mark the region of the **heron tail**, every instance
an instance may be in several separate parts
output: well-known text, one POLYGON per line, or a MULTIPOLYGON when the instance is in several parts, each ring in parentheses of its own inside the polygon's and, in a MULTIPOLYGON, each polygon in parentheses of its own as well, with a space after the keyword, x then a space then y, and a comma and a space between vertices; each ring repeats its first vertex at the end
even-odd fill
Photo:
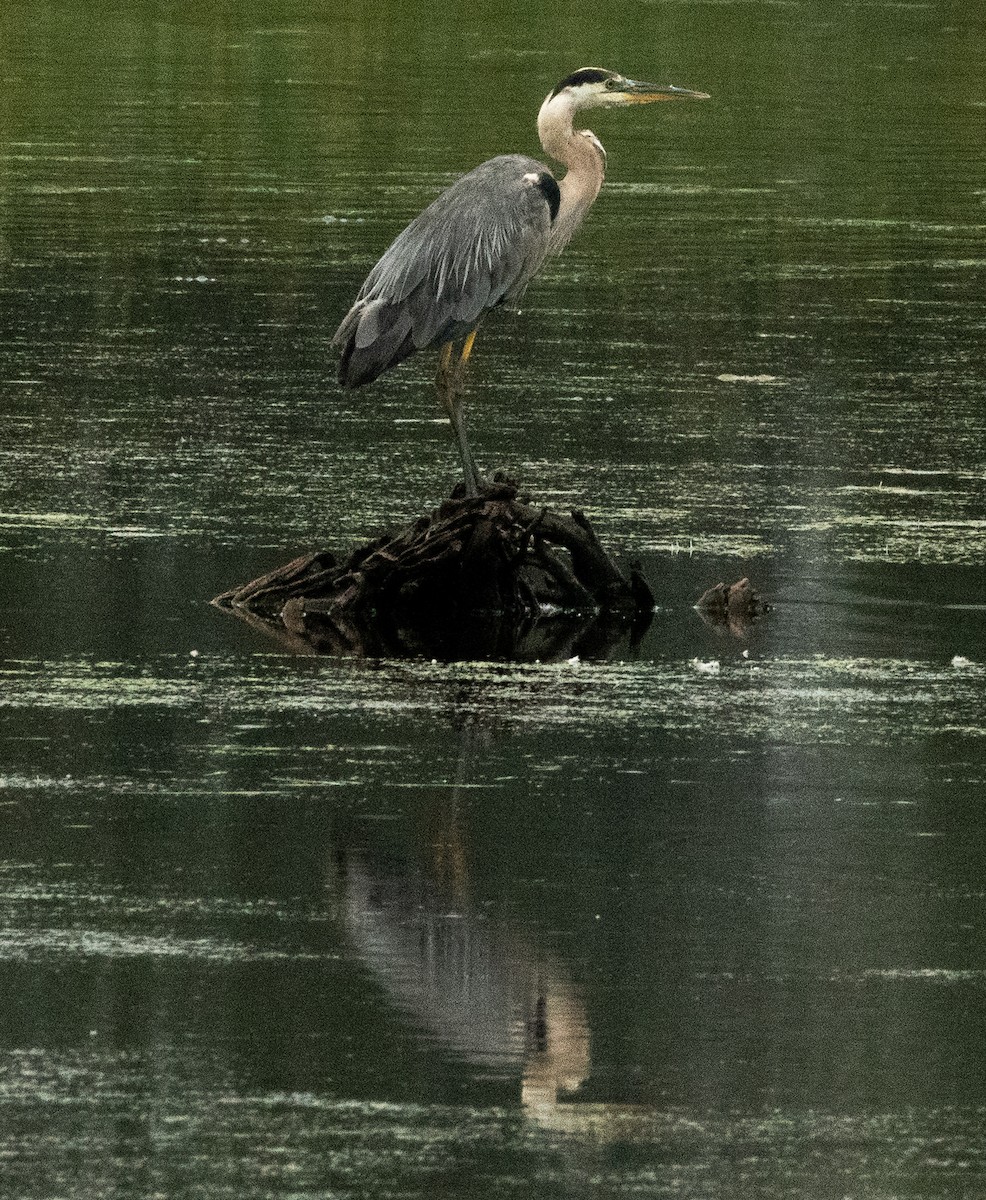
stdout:
POLYGON ((416 348, 412 335, 410 318, 406 311, 383 300, 366 301, 362 300, 356 303, 343 320, 333 338, 333 345, 342 348, 337 377, 341 386, 351 389, 360 387, 373 381, 382 373, 410 356, 416 348))

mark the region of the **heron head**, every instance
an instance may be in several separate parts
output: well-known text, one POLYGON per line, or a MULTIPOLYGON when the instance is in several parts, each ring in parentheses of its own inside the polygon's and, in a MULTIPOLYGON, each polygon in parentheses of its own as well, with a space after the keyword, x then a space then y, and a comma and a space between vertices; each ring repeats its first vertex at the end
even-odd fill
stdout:
POLYGON ((548 98, 552 100, 564 96, 569 98, 575 109, 598 107, 614 107, 670 100, 690 99, 699 100, 709 99, 708 94, 672 85, 658 85, 629 79, 615 72, 595 67, 586 67, 578 70, 561 81, 548 98))

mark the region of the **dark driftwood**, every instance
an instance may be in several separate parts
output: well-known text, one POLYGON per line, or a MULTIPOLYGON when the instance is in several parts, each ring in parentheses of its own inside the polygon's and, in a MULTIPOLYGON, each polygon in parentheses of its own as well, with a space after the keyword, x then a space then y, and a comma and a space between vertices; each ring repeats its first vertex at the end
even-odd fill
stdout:
POLYGON ((698 601, 696 607, 701 611, 725 618, 729 616, 751 619, 761 614, 764 610, 763 602, 747 577, 731 585, 720 583, 708 589, 698 601))
POLYGON ((699 600, 695 607, 707 624, 725 631, 738 638, 745 637, 753 623, 767 611, 767 606, 746 577, 731 585, 720 583, 708 589, 699 600))
POLYGON ((238 614, 294 648, 324 653, 423 654, 438 657, 541 657, 598 653, 619 639, 640 635, 650 621, 654 598, 635 563, 623 571, 603 548, 585 515, 578 511, 565 516, 520 498, 516 484, 499 476, 475 499, 466 498, 459 489, 432 513, 354 550, 343 563, 326 551, 306 555, 216 598, 213 603, 238 614))

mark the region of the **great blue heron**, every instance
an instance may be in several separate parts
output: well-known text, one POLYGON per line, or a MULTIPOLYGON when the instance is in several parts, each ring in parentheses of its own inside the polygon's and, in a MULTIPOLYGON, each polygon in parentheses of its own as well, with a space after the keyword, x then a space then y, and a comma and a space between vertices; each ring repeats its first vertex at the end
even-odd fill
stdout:
POLYGON ((537 131, 544 151, 568 169, 559 181, 542 162, 520 154, 496 156, 454 182, 402 231, 373 268, 332 340, 341 350, 339 381, 346 388, 360 387, 422 348, 440 346, 436 388, 451 420, 461 453, 467 496, 478 495, 479 474, 468 444, 462 410, 463 378, 481 317, 493 307, 516 304, 547 255, 561 251, 580 225, 603 184, 606 153, 592 131, 573 128, 573 117, 583 108, 623 106, 676 99, 708 99, 707 94, 671 85, 662 86, 631 80, 607 69, 582 68, 562 80, 541 104, 537 131))

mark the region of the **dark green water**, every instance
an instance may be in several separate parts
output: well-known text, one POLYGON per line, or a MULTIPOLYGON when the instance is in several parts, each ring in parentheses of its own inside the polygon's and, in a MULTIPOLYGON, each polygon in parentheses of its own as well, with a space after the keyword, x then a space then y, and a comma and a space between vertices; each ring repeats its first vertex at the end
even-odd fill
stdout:
POLYGON ((968 1198, 986 1193, 986 610, 982 591, 986 532, 986 30, 973 5, 926 3, 329 4, 75 1, 0 10, 0 649, 0 1193, 17 1198, 407 1197, 968 1198), (313 546, 339 547, 432 506, 450 487, 457 459, 430 392, 431 360, 412 361, 365 392, 339 393, 328 341, 367 269, 403 223, 459 172, 501 151, 537 152, 533 116, 552 84, 586 62, 711 91, 713 102, 599 115, 590 123, 609 150, 609 180, 580 237, 530 290, 523 315, 489 320, 477 345, 469 411, 479 462, 507 468, 550 504, 586 508, 610 545, 640 556, 660 606, 642 644, 549 665, 294 659, 205 603, 216 593, 313 546), (706 627, 690 606, 706 586, 747 574, 772 599, 771 614, 740 639, 706 627))

